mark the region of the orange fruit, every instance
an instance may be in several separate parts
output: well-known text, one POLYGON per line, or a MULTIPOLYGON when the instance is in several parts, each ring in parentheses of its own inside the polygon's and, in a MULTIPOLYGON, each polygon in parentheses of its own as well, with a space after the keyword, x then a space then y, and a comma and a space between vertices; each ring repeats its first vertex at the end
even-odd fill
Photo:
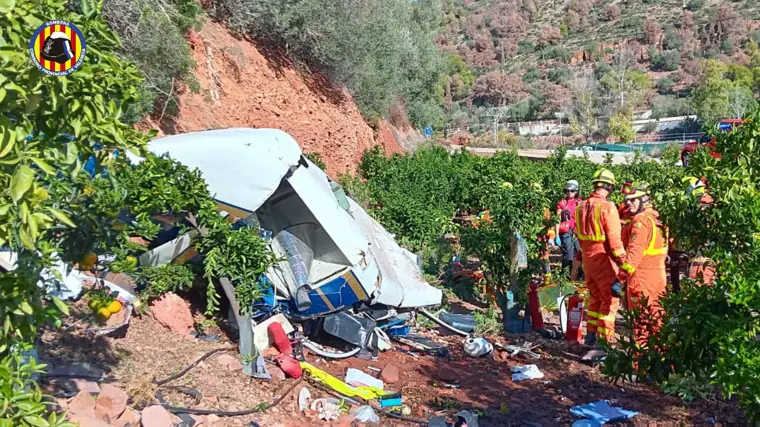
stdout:
POLYGON ((107 307, 103 307, 99 309, 98 308, 97 314, 96 316, 99 321, 104 322, 108 320, 111 316, 111 313, 107 307))
POLYGON ((106 306, 107 310, 111 313, 109 314, 115 314, 121 311, 122 307, 122 303, 118 300, 114 300, 106 306))

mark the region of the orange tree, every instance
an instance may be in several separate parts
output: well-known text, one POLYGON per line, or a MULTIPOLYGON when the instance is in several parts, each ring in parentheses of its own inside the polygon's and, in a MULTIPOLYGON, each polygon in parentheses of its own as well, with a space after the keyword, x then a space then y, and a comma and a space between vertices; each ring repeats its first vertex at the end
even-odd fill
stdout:
MULTIPOLYGON (((144 150, 148 136, 121 122, 122 113, 139 100, 137 93, 142 80, 135 66, 114 56, 120 41, 102 19, 99 2, 83 0, 78 14, 68 9, 65 1, 0 0, 0 189, 0 246, 19 255, 16 268, 0 277, 0 426, 71 426, 50 408, 32 376, 44 367, 24 358, 21 353, 31 347, 39 327, 60 324, 60 316, 67 313, 67 306, 49 293, 47 287, 39 285, 41 273, 58 261, 77 262, 82 256, 115 255, 117 260, 110 264, 140 278, 162 278, 162 291, 190 285, 188 272, 169 268, 159 271, 139 270, 134 259, 144 248, 131 242, 130 237, 154 238, 159 228, 151 219, 159 213, 178 221, 192 213, 209 233, 195 242, 204 257, 204 274, 209 281, 226 276, 234 286, 243 312, 258 295, 260 275, 274 259, 254 230, 246 227, 236 230, 216 213, 215 205, 199 172, 191 171, 170 159, 150 156, 144 150), (82 31, 88 47, 83 67, 66 77, 54 77, 41 73, 29 60, 28 43, 37 27, 50 18, 71 21, 82 31), (124 154, 127 150, 143 156, 146 160, 137 166, 127 163, 124 154), (92 156, 95 161, 95 177, 85 171, 82 163, 92 156)), ((209 312, 219 308, 216 287, 210 284, 207 291, 209 312)))
POLYGON ((659 205, 672 233, 691 249, 701 248, 702 252, 713 259, 717 272, 713 287, 687 281, 682 284, 682 293, 668 296, 662 301, 665 311, 662 328, 650 336, 646 345, 640 347, 625 337, 610 353, 605 371, 617 378, 634 375, 662 384, 666 390, 691 398, 705 391, 705 386, 710 385, 727 396, 737 396, 751 421, 755 423, 760 421, 760 264, 760 168, 757 163, 760 153, 760 111, 747 118, 747 123, 733 132, 717 136, 717 150, 722 156, 718 161, 702 151, 695 156, 685 173, 707 179, 708 191, 716 202, 712 208, 704 210, 698 208, 695 200, 687 196, 678 188, 662 194, 659 205))

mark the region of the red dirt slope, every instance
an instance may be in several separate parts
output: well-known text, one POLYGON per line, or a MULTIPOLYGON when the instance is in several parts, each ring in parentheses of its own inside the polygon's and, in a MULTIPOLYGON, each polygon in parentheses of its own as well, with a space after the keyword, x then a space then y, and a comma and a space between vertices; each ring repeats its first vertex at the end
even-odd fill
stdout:
MULTIPOLYGON (((278 128, 291 134, 299 143, 305 152, 316 152, 320 154, 330 175, 335 176, 341 173, 354 171, 364 151, 381 143, 389 154, 404 151, 394 138, 387 123, 381 123, 377 137, 361 116, 358 109, 345 89, 336 87, 320 75, 299 73, 291 62, 278 53, 269 51, 249 41, 236 39, 221 25, 209 21, 201 31, 188 36, 196 66, 195 74, 201 89, 197 94, 186 88, 178 96, 181 111, 173 122, 161 126, 162 134, 168 134, 227 127, 278 128)), ((155 122, 146 124, 155 127, 155 122)))

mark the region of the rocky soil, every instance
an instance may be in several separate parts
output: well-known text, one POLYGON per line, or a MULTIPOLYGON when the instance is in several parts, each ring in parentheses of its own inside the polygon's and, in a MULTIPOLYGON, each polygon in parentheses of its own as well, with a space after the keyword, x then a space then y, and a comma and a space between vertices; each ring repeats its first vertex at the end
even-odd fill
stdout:
MULTIPOLYGON (((296 380, 286 378, 282 371, 268 363, 273 381, 253 380, 244 375, 233 343, 219 328, 206 326, 206 334, 220 336, 217 342, 202 340, 180 332, 173 332, 155 319, 164 317, 161 306, 156 306, 156 315, 143 314, 132 318, 128 329, 122 337, 96 337, 86 333, 92 322, 83 301, 75 304, 64 328, 44 333, 39 347, 40 357, 51 366, 51 372, 69 376, 44 378, 45 392, 58 397, 58 403, 85 427, 126 426, 130 422, 147 427, 169 427, 181 420, 158 405, 157 389, 169 405, 214 410, 244 410, 268 403, 287 392, 284 399, 274 407, 253 415, 221 418, 214 415, 195 415, 190 419, 198 426, 258 426, 353 425, 350 415, 331 422, 321 422, 313 411, 302 413, 297 409, 297 395, 306 386, 314 397, 332 397, 305 380, 288 393, 296 380), (195 396, 184 393, 181 388, 157 387, 151 382, 177 373, 209 351, 218 348, 228 349, 214 354, 168 385, 198 391, 195 396)), ((576 419, 568 410, 572 406, 604 399, 642 414, 616 425, 643 426, 734 426, 747 424, 733 403, 715 399, 687 404, 675 397, 665 395, 656 387, 629 383, 611 384, 596 369, 577 362, 578 349, 561 341, 545 341, 536 334, 492 338, 502 343, 520 344, 527 340, 539 345, 535 351, 541 356, 538 360, 519 354, 515 356, 499 351, 491 355, 475 359, 463 354, 460 337, 441 335, 437 330, 421 330, 424 335, 448 345, 449 357, 420 354, 402 345, 382 353, 376 362, 357 358, 329 362, 307 352, 306 361, 342 379, 349 367, 383 378, 388 389, 402 394, 405 403, 411 410, 410 417, 423 420, 436 416, 452 416, 463 409, 479 414, 481 426, 551 426, 572 424, 576 419), (544 374, 544 378, 517 382, 512 381, 512 366, 535 363, 544 374)), ((196 324, 204 319, 194 307, 173 305, 172 310, 191 312, 196 324)), ((382 417, 380 425, 415 425, 411 423, 382 417)), ((265 357, 271 358, 275 352, 267 351, 265 357)), ((174 330, 187 330, 176 324, 174 330)))
POLYGON ((179 115, 173 119, 164 119, 162 124, 148 121, 142 125, 147 128, 159 128, 162 134, 172 134, 211 129, 233 127, 278 128, 290 133, 299 143, 304 151, 319 153, 327 166, 327 172, 334 177, 342 173, 354 171, 364 151, 381 144, 388 153, 404 152, 387 122, 380 122, 375 131, 366 123, 347 91, 330 83, 324 76, 302 71, 279 52, 271 52, 247 40, 235 39, 222 25, 208 21, 200 32, 191 32, 188 36, 196 66, 195 74, 199 87, 195 92, 187 86, 176 96, 180 105, 179 115))

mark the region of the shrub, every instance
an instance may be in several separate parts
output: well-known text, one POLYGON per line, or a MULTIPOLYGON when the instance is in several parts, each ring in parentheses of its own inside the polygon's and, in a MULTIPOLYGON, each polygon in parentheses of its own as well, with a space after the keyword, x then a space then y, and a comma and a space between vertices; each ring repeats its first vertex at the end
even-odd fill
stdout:
POLYGON ((679 51, 673 50, 663 52, 661 55, 659 55, 653 59, 653 65, 658 69, 665 71, 673 71, 677 70, 680 66, 681 56, 679 51))
POLYGON ((695 12, 700 9, 704 7, 706 0, 690 0, 687 4, 686 8, 690 11, 695 12))
POLYGON ((528 68, 524 74, 522 75, 522 79, 524 83, 528 84, 537 81, 541 76, 540 71, 535 66, 531 66, 533 67, 528 68))
POLYGON ((652 105, 652 117, 657 118, 680 116, 691 114, 691 108, 687 98, 681 98, 675 95, 658 95, 653 98, 652 105))
POLYGON ((529 41, 525 40, 520 40, 518 43, 518 54, 524 54, 533 52, 535 50, 535 46, 529 41))
POLYGON ((571 73, 568 67, 561 67, 559 68, 555 68, 550 70, 547 74, 547 79, 555 83, 560 84, 567 82, 570 77, 571 73))
POLYGON ((594 74, 597 79, 597 80, 601 80, 601 78, 612 70, 611 66, 605 62, 596 62, 594 70, 594 74))
POLYGON ((570 59, 572 55, 568 50, 563 47, 557 46, 552 46, 554 47, 547 48, 543 50, 543 56, 547 58, 554 59, 567 63, 570 59))
POLYGON ((421 127, 437 120, 439 109, 435 107, 434 89, 445 66, 433 40, 442 12, 440 2, 436 6, 401 0, 372 0, 360 2, 337 2, 330 0, 296 0, 285 2, 261 0, 212 0, 209 5, 212 15, 240 33, 245 33, 285 49, 292 58, 315 69, 325 72, 335 82, 347 86, 365 117, 387 116, 390 105, 400 98, 418 111, 409 114, 414 126, 421 127))
POLYGON ((145 114, 166 115, 175 115, 178 111, 176 87, 180 81, 187 81, 191 79, 194 62, 190 54, 189 46, 183 34, 199 20, 200 8, 190 0, 183 0, 176 3, 153 0, 105 0, 103 8, 103 15, 109 24, 120 36, 122 43, 121 54, 136 63, 146 78, 140 92, 143 94, 141 101, 130 108, 126 113, 126 119, 131 122, 138 122, 145 114))
POLYGON ((669 78, 667 77, 663 77, 659 79, 658 79, 656 83, 656 85, 657 89, 661 92, 665 92, 669 91, 675 86, 675 82, 669 78))
POLYGON ((721 51, 724 53, 728 55, 732 55, 735 53, 736 47, 736 43, 733 41, 735 40, 727 39, 721 43, 721 51))
POLYGON ((665 29, 663 43, 663 48, 667 50, 680 50, 681 46, 681 39, 673 26, 669 26, 665 29))
POLYGON ((615 4, 606 4, 603 9, 601 15, 602 20, 608 22, 616 20, 620 18, 621 14, 620 7, 615 4))

